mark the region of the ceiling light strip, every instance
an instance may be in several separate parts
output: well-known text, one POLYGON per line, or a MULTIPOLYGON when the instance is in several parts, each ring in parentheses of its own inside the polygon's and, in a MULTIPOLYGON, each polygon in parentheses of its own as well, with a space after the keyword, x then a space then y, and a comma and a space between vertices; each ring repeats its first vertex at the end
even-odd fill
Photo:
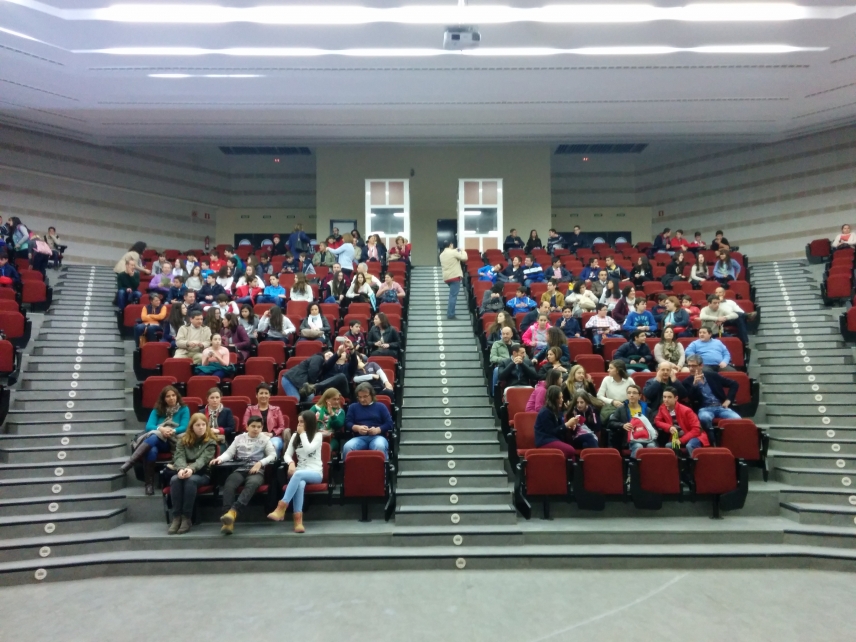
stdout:
POLYGON ((538 7, 513 7, 498 5, 420 5, 382 8, 346 5, 275 5, 251 7, 225 7, 208 4, 118 4, 103 8, 63 9, 34 0, 5 0, 65 20, 134 23, 218 24, 239 22, 276 25, 357 25, 375 23, 392 23, 422 25, 474 24, 503 24, 525 22, 561 24, 614 23, 641 23, 657 21, 700 22, 778 22, 800 20, 833 20, 856 13, 856 6, 803 6, 791 3, 703 3, 677 7, 659 7, 646 4, 569 4, 538 7))
POLYGON ((504 48, 487 48, 459 51, 425 48, 362 48, 331 50, 314 48, 252 47, 213 49, 186 47, 122 47, 88 50, 76 50, 72 53, 132 56, 190 56, 221 55, 239 57, 310 57, 333 56, 358 57, 429 57, 452 56, 493 57, 542 57, 559 55, 613 56, 663 55, 677 53, 728 54, 760 55, 826 51, 827 47, 801 47, 779 44, 750 44, 746 45, 719 45, 684 48, 665 46, 639 46, 587 47, 571 49, 536 47, 504 48))

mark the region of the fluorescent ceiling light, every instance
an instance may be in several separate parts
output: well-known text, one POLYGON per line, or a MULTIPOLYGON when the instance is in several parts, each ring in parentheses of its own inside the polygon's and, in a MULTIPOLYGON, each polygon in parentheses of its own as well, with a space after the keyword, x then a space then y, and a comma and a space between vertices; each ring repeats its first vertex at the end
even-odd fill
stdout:
POLYGON ((811 7, 788 3, 703 3, 677 7, 658 7, 647 4, 569 4, 540 7, 513 7, 498 5, 465 6, 449 4, 443 5, 423 5, 383 8, 357 6, 303 5, 287 6, 227 7, 205 4, 119 4, 102 8, 80 9, 62 9, 34 0, 4 0, 65 20, 101 21, 143 23, 215 24, 241 22, 277 25, 354 25, 384 22, 406 24, 498 24, 522 22, 565 24, 598 23, 635 23, 657 21, 708 22, 772 22, 813 19, 836 19, 856 13, 856 6, 811 7))
POLYGON ((77 50, 72 53, 136 56, 189 56, 220 55, 242 57, 308 57, 331 56, 366 57, 427 57, 450 56, 501 57, 525 57, 563 55, 619 56, 658 55, 677 53, 728 54, 776 54, 827 51, 827 47, 799 47, 787 45, 773 44, 769 45, 719 45, 683 48, 664 46, 638 46, 588 47, 572 49, 542 48, 482 48, 473 50, 455 51, 440 49, 398 48, 370 48, 331 50, 308 48, 245 48, 211 49, 183 47, 124 47, 89 50, 77 50))
POLYGON ((464 210, 464 215, 467 216, 480 216, 482 212, 479 210, 464 210))
POLYGON ((405 217, 405 213, 403 212, 397 212, 393 213, 394 218, 395 217, 403 218, 405 217))
POLYGON ((161 74, 148 74, 148 77, 162 79, 175 79, 198 78, 236 78, 240 79, 247 78, 255 78, 266 77, 265 75, 255 74, 191 74, 169 73, 163 73, 161 74))

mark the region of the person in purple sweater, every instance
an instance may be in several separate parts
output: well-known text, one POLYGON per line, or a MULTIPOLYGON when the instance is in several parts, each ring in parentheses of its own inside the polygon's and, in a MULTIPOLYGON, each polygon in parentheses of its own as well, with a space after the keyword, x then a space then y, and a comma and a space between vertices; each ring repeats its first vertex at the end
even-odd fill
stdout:
POLYGON ((375 450, 383 453, 388 460, 388 442, 386 436, 393 426, 392 418, 386 406, 376 401, 374 389, 368 382, 362 382, 356 388, 356 395, 358 403, 352 403, 348 408, 345 421, 345 429, 353 435, 344 445, 342 450, 343 460, 353 450, 375 450))

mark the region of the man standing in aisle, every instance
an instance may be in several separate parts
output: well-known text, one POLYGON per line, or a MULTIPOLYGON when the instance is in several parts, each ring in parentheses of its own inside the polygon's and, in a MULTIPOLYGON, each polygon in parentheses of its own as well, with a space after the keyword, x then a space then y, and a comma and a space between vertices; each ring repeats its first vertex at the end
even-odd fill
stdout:
POLYGON ((456 319, 455 312, 456 300, 460 289, 463 276, 461 267, 461 263, 467 261, 467 254, 462 250, 456 249, 454 241, 449 241, 440 256, 443 280, 449 285, 449 296, 447 310, 447 319, 456 319))

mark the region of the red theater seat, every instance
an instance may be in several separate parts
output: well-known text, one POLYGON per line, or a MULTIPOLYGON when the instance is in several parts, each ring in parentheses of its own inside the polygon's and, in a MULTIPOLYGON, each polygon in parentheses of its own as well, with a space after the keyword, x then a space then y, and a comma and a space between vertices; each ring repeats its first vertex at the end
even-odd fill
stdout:
POLYGON ((637 452, 637 459, 631 461, 631 493, 635 507, 641 509, 661 509, 664 495, 681 495, 681 487, 677 454, 670 448, 655 448, 653 449, 642 449, 637 452))
POLYGON ((575 499, 580 508, 592 510, 604 510, 606 497, 623 498, 625 494, 625 477, 623 461, 619 452, 612 448, 599 448, 597 449, 586 449, 581 452, 580 457, 574 468, 574 493, 575 499))

